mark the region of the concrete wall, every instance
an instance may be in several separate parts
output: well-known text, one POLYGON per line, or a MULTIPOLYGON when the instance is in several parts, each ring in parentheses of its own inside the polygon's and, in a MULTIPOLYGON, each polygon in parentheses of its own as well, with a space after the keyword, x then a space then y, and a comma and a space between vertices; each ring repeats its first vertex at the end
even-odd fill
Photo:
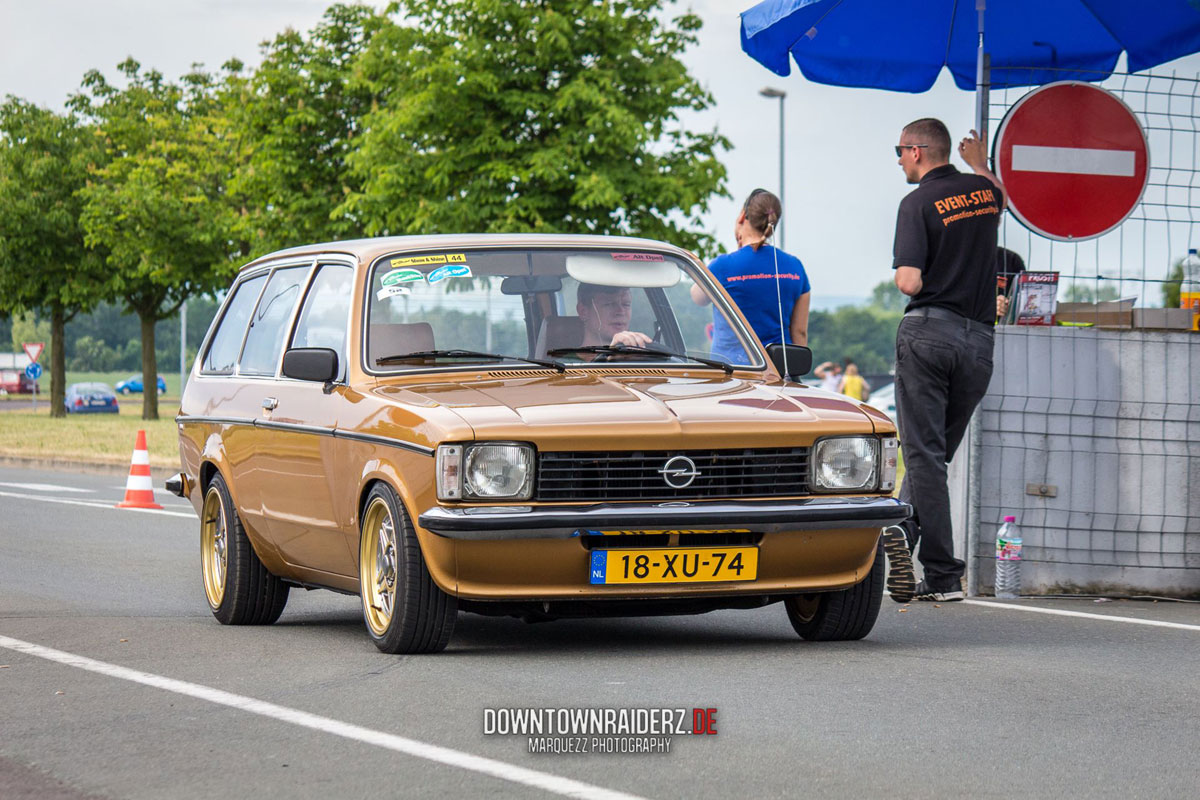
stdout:
POLYGON ((961 543, 969 546, 971 592, 988 594, 993 590, 995 534, 1005 514, 1016 516, 1024 538, 1023 588, 1029 593, 1098 592, 1200 596, 1200 334, 1008 326, 997 329, 993 380, 975 419, 977 449, 963 448, 951 469, 952 504, 961 543), (1027 493, 1027 483, 1048 487, 1055 497, 1027 493), (969 491, 972 474, 977 480, 977 498, 973 503, 969 491))

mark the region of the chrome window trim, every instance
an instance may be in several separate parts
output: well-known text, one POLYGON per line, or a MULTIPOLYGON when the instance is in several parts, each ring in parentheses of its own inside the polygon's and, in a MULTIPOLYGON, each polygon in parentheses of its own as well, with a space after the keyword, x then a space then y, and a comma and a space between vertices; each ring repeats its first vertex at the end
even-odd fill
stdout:
MULTIPOLYGON (((461 251, 589 250, 603 252, 659 252, 694 268, 693 280, 704 279, 711 296, 721 297, 720 293, 713 291, 715 278, 707 271, 707 267, 689 252, 663 243, 656 243, 642 248, 627 245, 607 247, 600 244, 584 246, 565 244, 516 246, 510 245, 450 245, 438 248, 423 247, 397 250, 386 253, 371 261, 364 271, 361 333, 359 344, 359 363, 365 374, 376 378, 452 372, 489 371, 495 369, 538 369, 535 365, 522 362, 507 364, 500 362, 482 362, 474 364, 381 371, 367 363, 367 338, 369 326, 371 294, 370 283, 375 270, 382 261, 402 255, 428 254, 450 250, 461 251)), ((601 370, 605 367, 631 368, 631 364, 641 367, 683 370, 710 369, 696 363, 640 360, 635 362, 623 362, 619 365, 609 362, 598 364, 592 362, 568 363, 567 369, 584 368, 591 370, 601 370)), ((750 345, 758 340, 743 326, 739 318, 725 313, 745 349, 753 350, 759 357, 758 364, 750 366, 731 365, 735 371, 765 372, 769 362, 763 349, 750 345)), ((546 368, 546 372, 555 372, 550 368, 546 368)))
POLYGON ((289 340, 291 330, 299 310, 300 303, 314 274, 316 258, 307 258, 298 263, 292 264, 281 264, 272 268, 266 282, 253 310, 243 338, 242 346, 233 375, 237 377, 278 377, 285 348, 281 348, 279 356, 275 364, 273 373, 242 372, 242 361, 245 347, 248 342, 248 335, 253 326, 253 316, 273 278, 279 271, 287 269, 301 269, 307 267, 308 273, 299 285, 303 287, 296 300, 287 323, 283 329, 284 333, 284 342, 289 340))
POLYGON ((198 375, 211 376, 232 376, 236 374, 236 370, 249 326, 245 328, 238 351, 238 356, 232 371, 219 371, 205 370, 203 366, 216 333, 223 321, 232 300, 242 285, 261 276, 267 276, 252 307, 251 314, 256 307, 269 280, 270 269, 260 270, 256 269, 243 276, 239 275, 227 294, 224 302, 216 315, 202 346, 198 360, 200 367, 198 375))
MULTIPOLYGON (((224 378, 240 377, 248 379, 265 376, 258 374, 247 374, 237 372, 249 327, 244 330, 237 363, 233 372, 204 371, 203 365, 213 338, 226 312, 229 303, 237 288, 247 281, 263 275, 270 279, 270 273, 279 268, 309 265, 319 266, 326 263, 344 265, 357 273, 359 262, 354 256, 338 253, 332 253, 315 256, 289 257, 268 261, 240 271, 231 285, 201 344, 191 377, 224 378)), ((346 331, 348 349, 351 340, 353 303, 351 298, 346 331)), ((254 302, 255 310, 266 287, 266 282, 254 302)), ((282 355, 275 375, 282 379, 281 373, 282 355)), ((314 271, 305 286, 305 296, 308 290, 314 271)), ((293 327, 289 332, 289 342, 294 334, 294 318, 293 327)), ((350 360, 348 356, 347 368, 350 360)))
MULTIPOLYGON (((282 375, 282 357, 293 344, 300 315, 308 299, 314 282, 322 267, 329 266, 338 266, 350 268, 351 273, 351 290, 346 309, 347 313, 345 327, 344 349, 348 351, 351 345, 353 301, 353 293, 356 287, 357 271, 357 261, 353 259, 339 258, 329 259, 320 256, 314 262, 310 277, 298 304, 291 327, 282 352, 277 372, 279 378, 291 380, 282 375)), ((338 353, 339 358, 345 361, 339 365, 344 373, 342 379, 333 383, 340 385, 347 385, 349 378, 349 358, 347 353, 338 353)))

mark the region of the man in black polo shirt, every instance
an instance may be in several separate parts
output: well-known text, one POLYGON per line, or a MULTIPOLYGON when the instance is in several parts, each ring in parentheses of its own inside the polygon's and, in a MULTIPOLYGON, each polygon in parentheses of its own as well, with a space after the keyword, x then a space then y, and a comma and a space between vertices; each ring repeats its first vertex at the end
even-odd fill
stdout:
POLYGON ((911 299, 896 334, 896 407, 906 473, 900 498, 914 507, 914 518, 884 534, 891 563, 888 587, 893 600, 961 600, 964 562, 954 556, 946 467, 961 442, 971 416, 987 389, 992 370, 993 328, 996 315, 995 268, 998 223, 1005 203, 999 180, 988 170, 985 147, 973 132, 959 144, 959 153, 976 175, 962 174, 949 163, 951 140, 945 125, 936 119, 920 119, 904 127, 896 152, 909 183, 920 184, 900 204, 896 229, 893 264, 896 286, 911 299), (924 569, 924 579, 915 586, 909 550, 916 550, 924 569))

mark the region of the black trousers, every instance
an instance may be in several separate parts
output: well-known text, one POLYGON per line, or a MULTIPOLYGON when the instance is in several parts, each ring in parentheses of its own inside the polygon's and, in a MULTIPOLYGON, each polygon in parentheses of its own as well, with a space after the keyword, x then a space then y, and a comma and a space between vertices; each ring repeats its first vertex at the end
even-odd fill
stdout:
POLYGON ((914 516, 904 524, 910 543, 923 567, 926 582, 937 590, 957 589, 966 564, 954 555, 946 465, 952 459, 966 431, 969 420, 988 387, 993 367, 993 334, 991 329, 963 318, 949 319, 907 316, 903 318, 897 331, 895 397, 905 474, 899 498, 913 506, 914 516))

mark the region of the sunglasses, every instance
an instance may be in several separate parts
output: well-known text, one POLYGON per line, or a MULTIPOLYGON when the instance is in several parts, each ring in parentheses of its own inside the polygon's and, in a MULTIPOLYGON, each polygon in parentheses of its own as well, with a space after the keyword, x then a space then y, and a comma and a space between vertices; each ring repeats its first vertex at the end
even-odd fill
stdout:
POLYGON ((894 146, 895 153, 897 157, 901 157, 904 150, 911 148, 928 148, 929 144, 911 144, 907 145, 898 145, 894 146))

